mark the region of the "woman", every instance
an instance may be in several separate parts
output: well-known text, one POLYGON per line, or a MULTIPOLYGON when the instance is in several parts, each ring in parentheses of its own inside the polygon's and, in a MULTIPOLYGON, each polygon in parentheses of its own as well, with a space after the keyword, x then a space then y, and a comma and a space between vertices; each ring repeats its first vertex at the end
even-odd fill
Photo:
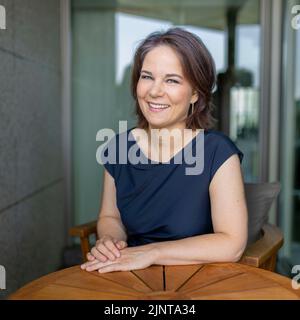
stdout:
MULTIPOLYGON (((140 45, 135 54, 132 77, 132 93, 135 100, 138 125, 125 133, 141 155, 152 163, 124 164, 105 164, 104 185, 101 208, 97 227, 99 239, 87 257, 88 261, 81 266, 88 271, 98 270, 100 272, 125 271, 145 268, 153 264, 178 265, 239 261, 247 242, 247 211, 244 192, 244 187, 240 164, 243 155, 230 139, 222 133, 209 129, 213 125, 211 98, 215 82, 215 69, 212 57, 200 39, 193 34, 179 28, 174 28, 164 32, 156 32, 147 37, 140 45), (204 167, 200 174, 187 175, 185 169, 190 166, 184 160, 182 164, 177 164, 174 160, 190 147, 193 151, 202 131, 204 138, 204 167), (182 141, 174 135, 170 156, 166 151, 169 145, 159 140, 159 133, 165 128, 170 132, 175 129, 180 132, 190 128, 193 135, 182 145, 182 141), (137 140, 138 132, 144 128, 147 137, 137 140), (155 140, 161 142, 149 152, 148 146, 155 140)), ((117 135, 117 145, 121 140, 121 135, 117 135)))

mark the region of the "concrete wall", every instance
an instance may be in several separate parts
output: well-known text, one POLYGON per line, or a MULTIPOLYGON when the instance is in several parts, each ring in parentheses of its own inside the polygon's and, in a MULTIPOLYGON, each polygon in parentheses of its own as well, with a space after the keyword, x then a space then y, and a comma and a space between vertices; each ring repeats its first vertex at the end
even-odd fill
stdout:
POLYGON ((65 230, 61 141, 61 78, 60 55, 60 0, 0 0, 0 4, 5 5, 7 17, 7 30, 0 30, 0 264, 6 268, 6 291, 0 291, 0 298, 12 292, 29 281, 60 268, 62 261, 62 250, 65 244, 65 230))

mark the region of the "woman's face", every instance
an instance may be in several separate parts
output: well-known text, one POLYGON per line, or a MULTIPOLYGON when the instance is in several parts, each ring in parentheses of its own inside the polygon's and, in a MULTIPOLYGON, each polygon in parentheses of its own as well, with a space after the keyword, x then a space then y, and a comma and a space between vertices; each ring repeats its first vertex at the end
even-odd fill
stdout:
POLYGON ((193 94, 193 89, 184 75, 181 63, 175 51, 169 46, 163 45, 154 48, 146 54, 137 86, 137 96, 139 105, 144 116, 149 124, 150 128, 166 128, 170 129, 177 128, 185 128, 185 122, 188 112, 190 104, 196 102, 198 98, 197 92, 193 94))

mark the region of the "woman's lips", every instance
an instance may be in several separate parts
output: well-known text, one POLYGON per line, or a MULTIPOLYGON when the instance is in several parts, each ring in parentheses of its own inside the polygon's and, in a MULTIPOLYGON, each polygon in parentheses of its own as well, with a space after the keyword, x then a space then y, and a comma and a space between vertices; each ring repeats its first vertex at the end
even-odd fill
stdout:
POLYGON ((170 107, 170 105, 164 104, 160 104, 152 103, 148 102, 148 106, 150 111, 153 112, 162 112, 170 107))

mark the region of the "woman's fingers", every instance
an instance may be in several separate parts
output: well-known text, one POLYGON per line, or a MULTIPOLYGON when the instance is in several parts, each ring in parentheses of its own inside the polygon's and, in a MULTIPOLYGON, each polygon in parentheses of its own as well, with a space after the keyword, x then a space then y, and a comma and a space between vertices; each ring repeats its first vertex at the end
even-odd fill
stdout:
POLYGON ((105 240, 103 243, 101 242, 98 244, 96 248, 98 251, 109 259, 111 260, 115 260, 115 256, 113 252, 112 252, 110 248, 112 247, 109 243, 113 244, 114 245, 112 242, 112 240, 105 240))
POLYGON ((117 240, 114 239, 113 241, 107 240, 109 241, 104 242, 105 246, 113 253, 116 258, 120 257, 120 253, 118 247, 116 245, 117 240))
POLYGON ((85 270, 88 271, 93 271, 97 270, 102 267, 103 267, 103 263, 99 262, 93 264, 91 264, 87 266, 86 266, 85 270))
POLYGON ((90 261, 85 263, 81 265, 81 269, 88 271, 90 271, 97 270, 99 267, 104 265, 104 263, 99 261, 100 260, 95 259, 95 261, 90 261), (95 268, 95 266, 98 266, 98 268, 95 268))
POLYGON ((95 258, 102 262, 104 262, 108 259, 113 261, 121 256, 121 254, 120 250, 125 249, 123 248, 127 247, 127 242, 122 240, 118 240, 111 237, 105 236, 104 237, 99 239, 96 243, 95 247, 92 248, 91 253, 87 255, 88 262, 89 261, 93 261, 95 258))
POLYGON ((93 247, 90 254, 94 257, 93 261, 87 254, 90 260, 81 265, 81 268, 89 272, 92 271, 99 270, 99 272, 108 272, 122 270, 124 266, 118 262, 122 260, 110 259, 107 259, 103 252, 104 251, 106 255, 113 256, 115 255, 109 250, 113 250, 115 254, 117 249, 121 257, 121 250, 127 247, 127 242, 122 240, 117 240, 113 239, 114 243, 108 243, 108 240, 104 243, 110 248, 108 249, 102 242, 97 242, 97 247, 93 247), (103 256, 106 260, 104 262, 103 256), (109 269, 105 267, 110 266, 109 269), (115 248, 111 245, 114 244, 115 248), (102 269, 101 271, 98 269, 102 269), (111 261, 113 260, 116 262, 111 261))
POLYGON ((108 261, 106 260, 108 259, 106 255, 102 254, 100 250, 97 249, 99 248, 93 247, 91 251, 91 254, 97 259, 102 262, 108 261))
POLYGON ((87 254, 87 260, 90 261, 94 261, 95 259, 95 258, 89 251, 87 254))
POLYGON ((126 242, 122 240, 118 240, 116 244, 119 249, 125 249, 123 248, 127 247, 127 242, 126 242))
POLYGON ((114 264, 114 262, 112 262, 109 260, 108 260, 105 262, 100 262, 99 260, 95 259, 94 261, 90 261, 86 262, 85 263, 81 265, 81 269, 88 271, 93 271, 111 264, 114 264))
POLYGON ((102 266, 108 264, 106 263, 111 263, 110 260, 104 261, 106 262, 101 262, 101 261, 95 258, 94 261, 88 261, 82 264, 81 267, 82 269, 86 269, 91 266, 93 266, 97 264, 97 265, 101 264, 102 266))

